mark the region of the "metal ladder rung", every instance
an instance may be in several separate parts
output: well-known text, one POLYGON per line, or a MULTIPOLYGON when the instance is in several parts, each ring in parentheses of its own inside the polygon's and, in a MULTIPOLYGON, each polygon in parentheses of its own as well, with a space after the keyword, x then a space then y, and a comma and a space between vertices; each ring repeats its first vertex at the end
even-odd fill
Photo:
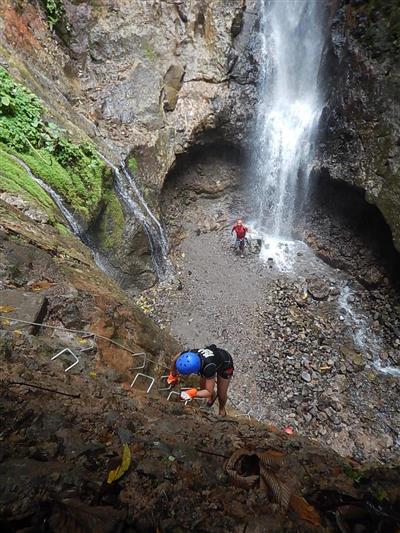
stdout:
POLYGON ((180 393, 179 393, 175 391, 171 391, 168 396, 167 399, 167 401, 170 401, 171 397, 171 396, 176 395, 180 397, 180 393))
POLYGON ((143 357, 143 361, 141 365, 134 367, 130 370, 140 370, 144 368, 145 368, 147 360, 147 354, 144 352, 140 352, 136 353, 128 354, 132 357, 134 357, 142 355, 143 357))
POLYGON ((55 359, 64 353, 69 353, 75 360, 75 362, 64 370, 66 372, 67 372, 72 368, 79 363, 79 359, 75 354, 70 348, 65 348, 52 357, 51 360, 53 360, 55 359))
POLYGON ((144 374, 142 373, 137 373, 130 386, 132 388, 134 385, 138 377, 141 376, 151 381, 151 382, 146 392, 146 394, 148 394, 154 384, 155 380, 156 379, 152 377, 144 374))

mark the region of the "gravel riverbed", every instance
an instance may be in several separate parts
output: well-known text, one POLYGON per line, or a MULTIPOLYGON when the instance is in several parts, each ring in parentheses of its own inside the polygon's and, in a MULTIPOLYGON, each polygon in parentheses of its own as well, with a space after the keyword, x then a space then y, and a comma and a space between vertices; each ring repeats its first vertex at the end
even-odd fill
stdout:
POLYGON ((179 209, 170 209, 170 235, 179 233, 180 239, 174 250, 175 273, 170 280, 142 294, 139 303, 157 322, 162 324, 188 348, 214 343, 223 347, 232 353, 235 363, 235 374, 229 393, 234 405, 244 412, 282 428, 290 426, 296 431, 313 438, 341 453, 362 461, 374 459, 386 461, 400 456, 400 421, 399 408, 400 376, 396 375, 400 361, 400 344, 397 327, 399 322, 395 307, 379 289, 368 290, 349 275, 331 267, 315 256, 310 248, 300 243, 292 253, 293 265, 289 272, 281 272, 272 261, 262 262, 258 254, 247 251, 245 258, 237 257, 232 248, 230 225, 236 215, 227 201, 199 199, 190 207, 190 216, 179 209), (385 373, 376 368, 387 368, 385 373))

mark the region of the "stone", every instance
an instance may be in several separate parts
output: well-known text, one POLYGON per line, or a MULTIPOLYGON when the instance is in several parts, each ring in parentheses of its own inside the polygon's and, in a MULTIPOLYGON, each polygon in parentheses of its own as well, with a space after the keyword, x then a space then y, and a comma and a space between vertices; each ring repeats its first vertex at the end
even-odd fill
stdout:
POLYGON ((184 68, 180 65, 171 65, 168 69, 164 77, 164 107, 165 111, 172 111, 175 109, 178 98, 179 92, 182 86, 184 74, 185 73, 184 68))
POLYGON ((312 298, 319 301, 324 300, 328 298, 330 292, 330 288, 328 284, 324 281, 319 279, 314 279, 309 282, 307 287, 308 291, 312 298))
POLYGON ((133 441, 133 436, 134 438, 133 432, 125 428, 119 427, 118 426, 117 431, 117 432, 122 444, 131 444, 133 441))
MULTIPOLYGON (((17 319, 40 324, 45 316, 47 299, 42 294, 35 292, 29 292, 19 289, 5 289, 0 291, 0 314, 6 316, 8 320, 17 319)), ((15 322, 6 326, 10 329, 17 330, 28 330, 30 333, 36 331, 37 327, 27 324, 15 322)))
POLYGON ((311 382, 311 376, 309 372, 303 371, 301 374, 301 378, 305 381, 307 382, 311 382))

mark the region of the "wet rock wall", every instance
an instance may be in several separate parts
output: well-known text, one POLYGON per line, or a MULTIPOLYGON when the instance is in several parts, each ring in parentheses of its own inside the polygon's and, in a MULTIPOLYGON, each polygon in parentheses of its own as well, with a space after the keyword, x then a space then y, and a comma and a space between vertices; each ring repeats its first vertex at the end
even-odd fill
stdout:
POLYGON ((399 52, 400 40, 399 26, 400 14, 398 2, 375 0, 341 0, 332 6, 330 32, 323 60, 321 81, 325 89, 326 104, 321 117, 321 134, 318 149, 318 167, 333 179, 345 181, 362 189, 365 193, 366 200, 378 207, 391 229, 395 246, 400 248, 400 172, 399 124, 400 74, 399 52))

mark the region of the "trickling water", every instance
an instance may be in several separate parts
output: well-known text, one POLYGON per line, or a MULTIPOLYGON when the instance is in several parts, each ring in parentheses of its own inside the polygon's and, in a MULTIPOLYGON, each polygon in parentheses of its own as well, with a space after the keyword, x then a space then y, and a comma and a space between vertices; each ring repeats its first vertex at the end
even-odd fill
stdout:
POLYGON ((260 0, 263 15, 261 29, 262 51, 264 63, 261 75, 260 92, 256 129, 254 171, 256 180, 255 197, 255 213, 257 233, 267 235, 276 239, 292 239, 294 213, 307 188, 310 157, 314 131, 319 118, 322 107, 317 81, 324 39, 323 22, 324 3, 319 0, 260 0))
POLYGON ((41 188, 49 195, 60 211, 75 234, 82 238, 84 232, 80 225, 72 214, 66 207, 63 202, 61 198, 49 185, 33 174, 33 173, 27 164, 23 161, 17 157, 10 154, 9 157, 18 163, 41 188))
POLYGON ((120 273, 102 257, 96 249, 95 245, 88 235, 73 215, 68 209, 61 198, 49 185, 33 174, 29 166, 23 161, 17 157, 9 154, 9 157, 16 161, 43 190, 49 195, 60 211, 70 227, 73 233, 77 235, 85 245, 86 245, 90 248, 97 266, 104 272, 112 276, 117 282, 120 277, 120 273))
POLYGON ((123 162, 119 168, 112 164, 105 156, 101 156, 106 163, 113 169, 115 180, 114 182, 116 191, 127 207, 141 224, 145 231, 149 241, 154 268, 157 276, 159 280, 165 278, 168 272, 169 266, 167 257, 168 253, 168 244, 161 225, 146 203, 136 184, 132 175, 123 162))
POLYGON ((372 332, 369 323, 368 318, 360 312, 357 312, 352 304, 353 292, 347 284, 341 291, 338 301, 340 309, 344 312, 344 318, 347 325, 351 327, 354 345, 363 352, 369 353, 374 357, 372 364, 375 369, 382 373, 400 377, 400 369, 392 366, 383 366, 379 357, 382 343, 378 336, 372 332))

